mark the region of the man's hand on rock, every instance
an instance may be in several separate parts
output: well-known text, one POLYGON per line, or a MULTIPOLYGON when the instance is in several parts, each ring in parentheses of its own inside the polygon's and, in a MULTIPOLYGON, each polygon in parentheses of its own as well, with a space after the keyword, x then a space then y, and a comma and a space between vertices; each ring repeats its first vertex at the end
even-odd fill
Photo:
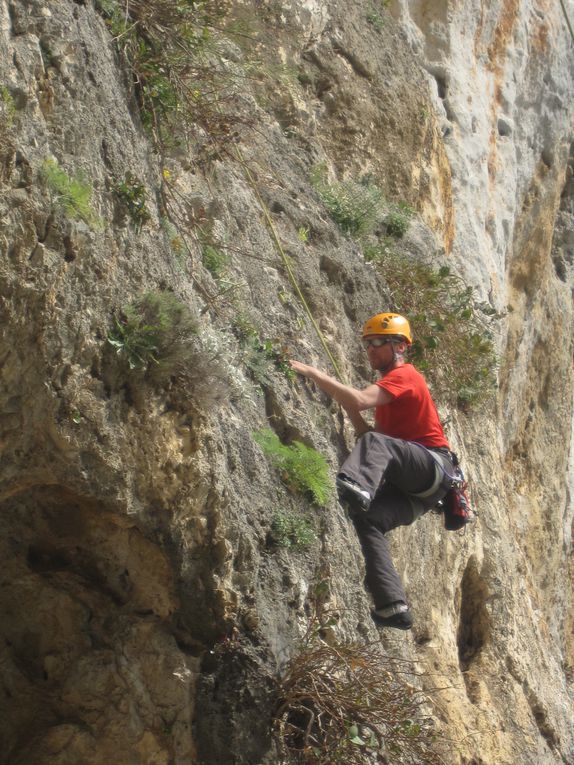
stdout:
POLYGON ((303 363, 295 360, 290 360, 290 364, 292 369, 299 374, 307 378, 312 379, 315 372, 317 371, 315 367, 303 363))

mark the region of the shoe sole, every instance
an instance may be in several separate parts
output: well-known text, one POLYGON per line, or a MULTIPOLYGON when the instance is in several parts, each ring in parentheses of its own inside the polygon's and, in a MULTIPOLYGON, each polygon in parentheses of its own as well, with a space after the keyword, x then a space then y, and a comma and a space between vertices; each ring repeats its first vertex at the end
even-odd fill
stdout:
POLYGON ((368 508, 370 503, 363 497, 350 489, 343 486, 338 488, 338 496, 340 501, 357 506, 366 511, 368 508))
POLYGON ((380 627, 385 627, 407 631, 411 629, 413 625, 413 620, 410 614, 405 618, 405 614, 399 614, 389 617, 380 617, 375 611, 371 611, 371 615, 376 625, 380 627))

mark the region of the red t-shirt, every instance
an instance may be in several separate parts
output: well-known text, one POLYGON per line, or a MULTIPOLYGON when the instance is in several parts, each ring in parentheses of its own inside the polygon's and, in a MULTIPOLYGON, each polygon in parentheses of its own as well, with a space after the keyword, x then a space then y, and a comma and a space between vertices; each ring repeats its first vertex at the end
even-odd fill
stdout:
POLYGON ((389 371, 376 383, 393 397, 392 402, 375 408, 375 430, 395 438, 417 442, 428 447, 443 447, 450 448, 441 425, 436 407, 424 378, 411 364, 404 364, 389 371))

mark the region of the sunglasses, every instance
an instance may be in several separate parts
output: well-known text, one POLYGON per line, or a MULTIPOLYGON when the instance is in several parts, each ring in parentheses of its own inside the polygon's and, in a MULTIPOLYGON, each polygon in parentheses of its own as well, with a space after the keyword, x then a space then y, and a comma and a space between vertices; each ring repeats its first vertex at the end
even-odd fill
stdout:
POLYGON ((363 338, 362 341, 364 348, 366 349, 370 346, 376 347, 380 347, 386 344, 394 342, 393 340, 385 338, 379 337, 374 338, 363 338))

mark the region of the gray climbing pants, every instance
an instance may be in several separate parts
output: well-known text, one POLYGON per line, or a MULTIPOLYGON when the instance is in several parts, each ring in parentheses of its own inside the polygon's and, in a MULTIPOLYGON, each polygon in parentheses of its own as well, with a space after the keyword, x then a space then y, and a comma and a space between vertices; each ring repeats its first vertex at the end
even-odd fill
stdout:
MULTIPOLYGON (((368 490, 373 498, 368 512, 358 510, 352 511, 352 518, 359 537, 365 561, 366 570, 365 583, 373 599, 375 608, 379 609, 397 601, 407 603, 403 586, 392 560, 386 533, 397 526, 408 525, 436 505, 446 492, 440 484, 441 472, 429 451, 416 443, 394 438, 375 432, 367 432, 357 442, 349 456, 341 466, 339 475, 351 478, 363 488, 368 490)), ((447 470, 451 465, 447 450, 433 450, 444 463, 447 470)))

